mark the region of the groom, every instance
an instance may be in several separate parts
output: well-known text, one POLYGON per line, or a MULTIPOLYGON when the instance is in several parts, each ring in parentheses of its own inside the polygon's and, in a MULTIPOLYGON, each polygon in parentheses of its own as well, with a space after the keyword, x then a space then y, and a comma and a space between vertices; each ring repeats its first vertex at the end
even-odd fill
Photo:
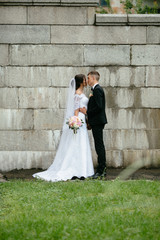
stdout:
POLYGON ((91 86, 92 93, 89 99, 87 113, 84 108, 80 108, 80 111, 87 115, 88 119, 88 122, 91 127, 95 145, 95 149, 98 156, 98 166, 96 172, 92 177, 94 179, 105 176, 106 158, 105 153, 105 149, 103 141, 103 131, 104 127, 107 122, 107 120, 105 112, 105 97, 104 92, 99 83, 100 74, 96 71, 92 71, 88 73, 88 82, 89 86, 91 86))

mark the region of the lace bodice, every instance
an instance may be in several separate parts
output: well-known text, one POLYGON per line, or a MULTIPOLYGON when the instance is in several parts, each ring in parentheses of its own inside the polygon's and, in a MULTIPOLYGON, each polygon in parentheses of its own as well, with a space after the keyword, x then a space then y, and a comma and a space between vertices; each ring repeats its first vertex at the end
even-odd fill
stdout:
POLYGON ((85 107, 87 109, 88 102, 88 98, 84 95, 86 94, 80 94, 82 95, 75 94, 74 101, 74 110, 76 110, 76 109, 85 107))

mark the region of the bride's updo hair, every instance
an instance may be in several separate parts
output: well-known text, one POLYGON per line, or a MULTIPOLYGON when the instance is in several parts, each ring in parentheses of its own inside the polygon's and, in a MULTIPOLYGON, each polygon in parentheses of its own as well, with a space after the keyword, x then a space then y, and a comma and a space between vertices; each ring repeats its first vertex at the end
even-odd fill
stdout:
POLYGON ((76 91, 78 89, 83 82, 84 78, 85 80, 85 75, 83 74, 79 74, 75 76, 76 87, 76 91))

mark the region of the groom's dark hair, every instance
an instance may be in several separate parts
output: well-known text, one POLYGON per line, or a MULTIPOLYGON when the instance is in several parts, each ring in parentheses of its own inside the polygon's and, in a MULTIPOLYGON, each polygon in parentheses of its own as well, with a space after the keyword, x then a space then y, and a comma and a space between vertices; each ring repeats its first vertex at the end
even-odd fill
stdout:
POLYGON ((97 81, 99 81, 100 77, 100 74, 96 71, 90 71, 87 75, 87 76, 90 75, 94 75, 97 81))
POLYGON ((85 75, 83 74, 79 74, 75 76, 76 87, 76 91, 78 89, 83 82, 83 81, 85 77, 85 75))

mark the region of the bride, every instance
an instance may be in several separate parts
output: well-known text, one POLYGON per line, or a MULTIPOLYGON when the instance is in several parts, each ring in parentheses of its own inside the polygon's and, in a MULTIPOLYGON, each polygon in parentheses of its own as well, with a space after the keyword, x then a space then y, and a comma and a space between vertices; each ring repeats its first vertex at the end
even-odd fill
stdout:
POLYGON ((56 182, 57 181, 65 181, 71 179, 78 178, 83 179, 90 176, 94 174, 93 164, 91 154, 91 152, 88 135, 85 119, 85 115, 78 110, 84 107, 87 109, 88 99, 83 92, 84 87, 87 86, 86 79, 85 75, 81 74, 77 74, 70 82, 69 86, 67 106, 60 142, 54 161, 50 167, 45 171, 34 174, 33 177, 39 178, 48 181, 56 182), (78 129, 76 134, 74 134, 72 129, 69 129, 69 127, 66 123, 69 118, 73 116, 73 115, 78 116, 84 122, 82 126, 78 129))

